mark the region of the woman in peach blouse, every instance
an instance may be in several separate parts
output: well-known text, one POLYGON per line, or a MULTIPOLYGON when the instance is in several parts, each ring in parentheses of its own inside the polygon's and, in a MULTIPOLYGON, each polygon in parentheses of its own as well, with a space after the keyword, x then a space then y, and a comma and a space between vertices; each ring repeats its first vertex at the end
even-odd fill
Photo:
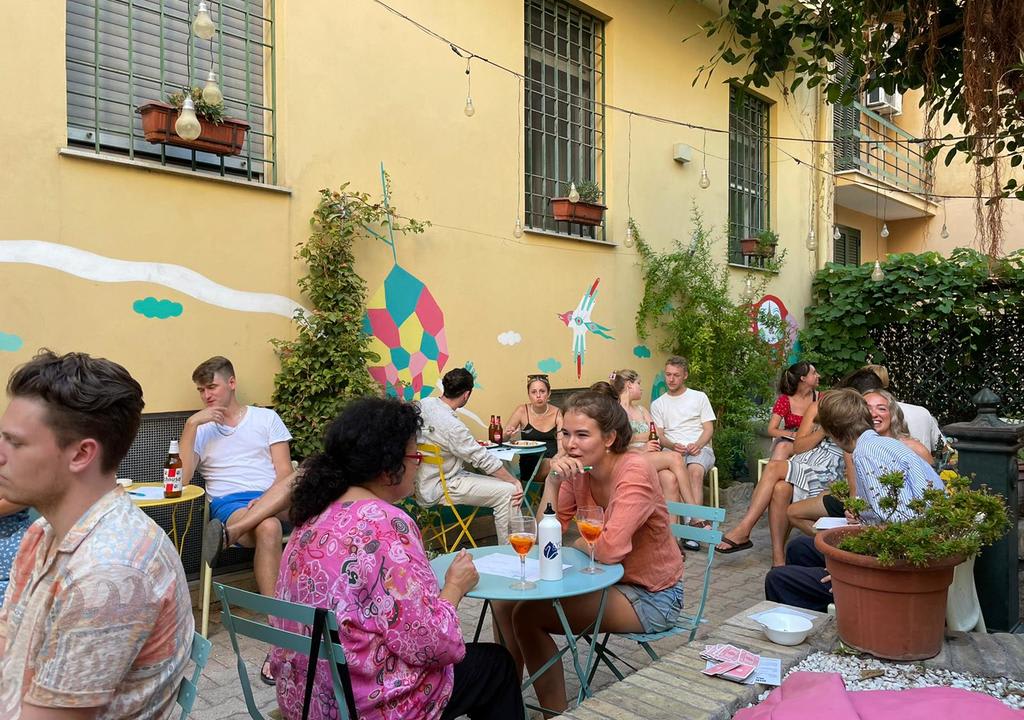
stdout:
MULTIPOLYGON (((669 517, 657 475, 643 454, 627 452, 632 436, 629 420, 614 391, 607 383, 600 383, 571 397, 563 413, 562 454, 552 459, 552 468, 561 479, 558 497, 558 516, 565 533, 579 507, 597 505, 605 510, 605 527, 593 550, 597 562, 623 564, 624 575, 620 583, 609 589, 601 629, 613 632, 659 632, 673 626, 683 603, 683 562, 670 529, 669 517)), ((557 648, 551 634, 561 634, 562 626, 550 600, 494 603, 495 619, 518 664, 535 673, 554 653, 557 648)), ((565 710, 567 703, 562 663, 555 663, 533 684, 541 706, 553 710, 565 710)), ((602 593, 596 592, 562 599, 561 604, 575 633, 594 621, 602 593)), ((579 538, 575 545, 583 551, 587 545, 579 538)))

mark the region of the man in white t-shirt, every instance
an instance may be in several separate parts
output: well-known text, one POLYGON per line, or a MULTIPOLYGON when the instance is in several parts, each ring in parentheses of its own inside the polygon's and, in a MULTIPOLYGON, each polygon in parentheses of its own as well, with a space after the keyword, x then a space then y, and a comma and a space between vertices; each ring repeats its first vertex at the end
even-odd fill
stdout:
MULTIPOLYGON (((282 554, 283 522, 286 522, 294 476, 289 449, 290 433, 275 411, 265 408, 240 405, 236 398, 236 380, 233 366, 227 358, 216 356, 199 365, 191 376, 205 407, 187 419, 180 440, 184 484, 189 484, 196 469, 203 475, 210 500, 211 520, 204 532, 203 560, 211 564, 221 550, 233 544, 255 549, 254 571, 258 592, 273 596, 282 554)), ((274 684, 266 662, 260 676, 266 684, 274 684)))
POLYGON ((705 393, 685 386, 688 375, 688 360, 679 356, 670 356, 666 362, 664 373, 668 391, 652 403, 650 410, 662 444, 665 449, 682 454, 686 464, 689 486, 699 505, 703 502, 703 476, 715 465, 715 457, 711 444, 716 416, 705 393))

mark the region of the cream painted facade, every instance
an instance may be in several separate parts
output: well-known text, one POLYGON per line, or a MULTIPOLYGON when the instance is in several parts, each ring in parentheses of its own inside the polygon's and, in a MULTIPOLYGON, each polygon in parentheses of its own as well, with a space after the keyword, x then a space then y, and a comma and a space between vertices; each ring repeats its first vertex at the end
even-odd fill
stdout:
MULTIPOLYGON (((692 203, 718 231, 719 256, 726 262, 728 135, 707 133, 708 190, 698 188, 704 132, 634 116, 610 110, 606 114, 605 189, 607 205, 607 244, 527 232, 519 239, 512 235, 517 212, 522 216, 522 108, 517 79, 477 61, 472 68, 473 117, 465 117, 466 63, 440 42, 370 0, 277 0, 275 26, 278 174, 276 187, 222 179, 68 147, 64 2, 31 3, 24 10, 32 16, 0 49, 7 98, 32 97, 31 112, 5 112, 0 124, 5 170, 0 200, 0 373, 3 377, 41 346, 104 355, 125 364, 144 386, 148 412, 188 410, 198 404, 189 377, 194 365, 216 353, 234 360, 244 401, 269 403, 278 362, 268 340, 292 336, 287 307, 305 302, 295 285, 305 268, 292 256, 306 236, 319 189, 350 185, 378 196, 381 161, 393 178, 393 201, 402 214, 433 223, 424 235, 398 239, 397 263, 427 285, 443 313, 449 358, 442 371, 473 362, 480 386, 468 408, 483 416, 508 413, 525 399, 525 376, 550 359, 561 367, 550 375, 555 388, 583 387, 622 367, 636 367, 648 388, 662 361, 654 339, 649 343, 653 357, 643 359, 633 322, 642 287, 635 251, 622 246, 629 211, 655 248, 689 236, 692 203), (611 340, 589 333, 581 378, 575 373, 572 334, 557 315, 573 309, 597 278, 601 278, 592 320, 610 329, 611 340), (181 315, 160 319, 133 312, 133 303, 149 297, 181 303, 181 315), (672 159, 676 142, 694 147, 693 160, 684 165, 672 159), (509 331, 522 337, 512 345, 498 340, 509 331)), ((595 0, 587 7, 605 20, 605 101, 620 108, 715 128, 729 128, 729 87, 717 78, 705 88, 690 81, 718 43, 701 37, 682 43, 711 12, 695 2, 665 3, 595 0)), ((812 254, 804 244, 812 223, 823 240, 829 230, 828 188, 812 179, 810 146, 796 142, 771 144, 770 214, 789 259, 768 286, 801 324, 812 272, 826 260, 827 242, 812 254)), ((391 0, 390 5, 473 52, 522 73, 524 6, 522 0, 391 0)), ((768 90, 771 135, 825 138, 815 93, 768 90)), ((369 238, 357 244, 358 269, 373 294, 394 266, 389 247, 369 238)), ((736 295, 742 291, 747 270, 731 270, 736 295)))

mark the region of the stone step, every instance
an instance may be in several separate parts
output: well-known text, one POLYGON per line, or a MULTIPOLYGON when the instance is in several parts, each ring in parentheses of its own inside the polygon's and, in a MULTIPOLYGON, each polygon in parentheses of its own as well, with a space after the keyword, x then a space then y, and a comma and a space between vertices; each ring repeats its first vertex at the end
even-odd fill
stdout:
POLYGON ((949 633, 939 655, 921 663, 927 668, 937 668, 972 674, 983 677, 1003 677, 1018 681, 1024 681, 1024 635, 1007 633, 949 633))

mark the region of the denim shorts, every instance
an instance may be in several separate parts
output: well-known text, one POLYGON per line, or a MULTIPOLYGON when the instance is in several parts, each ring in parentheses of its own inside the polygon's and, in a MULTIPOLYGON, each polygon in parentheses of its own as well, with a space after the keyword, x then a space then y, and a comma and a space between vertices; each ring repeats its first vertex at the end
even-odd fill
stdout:
POLYGON ((639 619, 644 633, 653 633, 662 632, 674 626, 682 608, 683 600, 683 581, 681 580, 675 585, 659 591, 653 592, 632 584, 618 584, 613 586, 625 596, 632 606, 639 619))

